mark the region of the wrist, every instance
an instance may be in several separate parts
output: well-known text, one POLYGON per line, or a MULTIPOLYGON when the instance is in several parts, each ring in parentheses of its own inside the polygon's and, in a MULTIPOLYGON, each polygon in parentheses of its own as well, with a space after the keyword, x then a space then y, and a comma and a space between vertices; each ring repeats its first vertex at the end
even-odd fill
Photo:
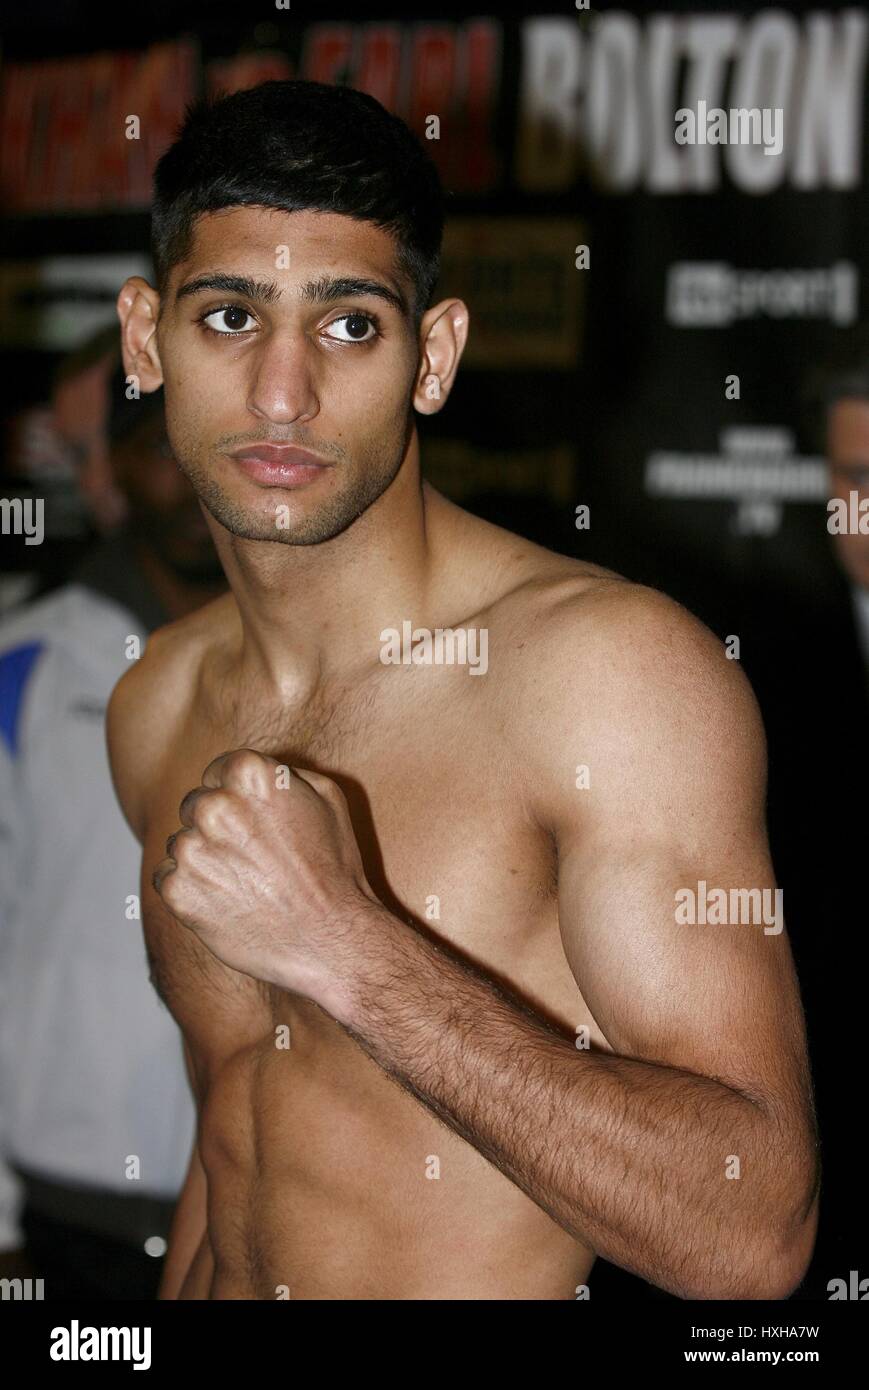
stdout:
POLYGON ((327 979, 317 994, 316 1002, 344 1027, 353 1027, 361 1022, 363 1001, 388 975, 387 964, 393 950, 397 931, 401 930, 401 922, 377 900, 366 896, 345 915, 346 930, 342 933, 341 946, 330 965, 327 979))

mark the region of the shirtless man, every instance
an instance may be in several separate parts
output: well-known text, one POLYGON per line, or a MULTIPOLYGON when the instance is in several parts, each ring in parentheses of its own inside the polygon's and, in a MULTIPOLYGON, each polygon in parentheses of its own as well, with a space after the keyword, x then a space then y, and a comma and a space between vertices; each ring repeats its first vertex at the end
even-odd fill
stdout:
POLYGON ((368 96, 294 81, 241 92, 192 118, 157 170, 154 225, 157 290, 135 276, 119 294, 126 367, 148 392, 163 383, 172 450, 199 495, 232 591, 157 633, 112 696, 108 740, 119 799, 143 846, 143 918, 153 980, 184 1032, 199 1129, 170 1244, 161 1296, 188 1299, 575 1299, 598 1254, 685 1298, 784 1298, 801 1282, 815 1238, 818 1161, 802 1011, 786 932, 755 924, 684 925, 674 905, 684 889, 773 887, 764 820, 765 737, 750 687, 710 632, 670 599, 600 568, 558 556, 465 513, 422 481, 414 414, 439 411, 451 391, 468 330, 468 307, 452 297, 430 306, 443 219, 437 175, 411 134, 368 96), (456 630, 452 663, 422 640, 438 629, 456 630), (415 659, 387 660, 407 622, 415 634, 415 659))

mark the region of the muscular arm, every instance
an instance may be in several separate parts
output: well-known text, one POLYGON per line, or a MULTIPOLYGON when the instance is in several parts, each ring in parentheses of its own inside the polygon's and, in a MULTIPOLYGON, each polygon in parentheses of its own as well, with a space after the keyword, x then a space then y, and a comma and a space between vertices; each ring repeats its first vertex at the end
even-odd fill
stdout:
POLYGON ((675 894, 705 879, 710 888, 774 888, 764 826, 765 752, 762 728, 749 685, 709 633, 671 602, 642 589, 612 603, 602 628, 586 627, 580 653, 568 626, 548 634, 544 701, 535 708, 542 734, 523 734, 532 772, 529 801, 558 844, 560 923, 565 953, 585 999, 617 1055, 586 1052, 444 946, 384 915, 335 1015, 382 1068, 492 1162, 567 1230, 612 1261, 685 1298, 777 1298, 788 1296, 804 1274, 815 1238, 818 1173, 812 1101, 799 996, 786 935, 755 924, 679 925, 675 894), (575 768, 588 764, 590 788, 576 789, 575 768))

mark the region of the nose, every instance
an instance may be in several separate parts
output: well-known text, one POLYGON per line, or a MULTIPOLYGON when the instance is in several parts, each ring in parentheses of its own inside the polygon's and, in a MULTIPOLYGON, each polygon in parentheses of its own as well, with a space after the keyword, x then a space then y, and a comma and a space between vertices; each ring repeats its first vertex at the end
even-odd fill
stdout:
POLYGON ((319 403, 315 388, 308 346, 304 334, 294 333, 270 333, 252 362, 252 375, 247 405, 251 413, 264 421, 287 424, 313 419, 319 413, 319 403))

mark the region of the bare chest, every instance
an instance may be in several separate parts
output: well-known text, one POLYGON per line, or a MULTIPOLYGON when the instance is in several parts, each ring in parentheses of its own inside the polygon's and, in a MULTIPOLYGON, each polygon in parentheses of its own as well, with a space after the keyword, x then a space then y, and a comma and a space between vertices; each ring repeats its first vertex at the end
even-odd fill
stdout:
POLYGON ((178 808, 186 793, 200 784, 206 764, 231 748, 252 747, 292 766, 321 771, 339 783, 347 798, 368 881, 382 902, 402 920, 434 932, 519 993, 530 1004, 571 1031, 583 1023, 591 1027, 592 1043, 608 1046, 590 1014, 564 957, 558 930, 554 847, 527 810, 521 769, 510 756, 484 701, 454 684, 450 691, 423 691, 421 700, 348 699, 294 711, 250 709, 219 724, 197 718, 195 709, 172 748, 151 797, 143 860, 142 888, 145 937, 153 982, 181 1026, 192 1049, 210 1066, 239 1051, 260 1045, 278 1021, 314 1023, 315 1010, 306 1002, 227 968, 169 914, 149 882, 155 866, 165 854, 166 838, 179 827, 178 808))

